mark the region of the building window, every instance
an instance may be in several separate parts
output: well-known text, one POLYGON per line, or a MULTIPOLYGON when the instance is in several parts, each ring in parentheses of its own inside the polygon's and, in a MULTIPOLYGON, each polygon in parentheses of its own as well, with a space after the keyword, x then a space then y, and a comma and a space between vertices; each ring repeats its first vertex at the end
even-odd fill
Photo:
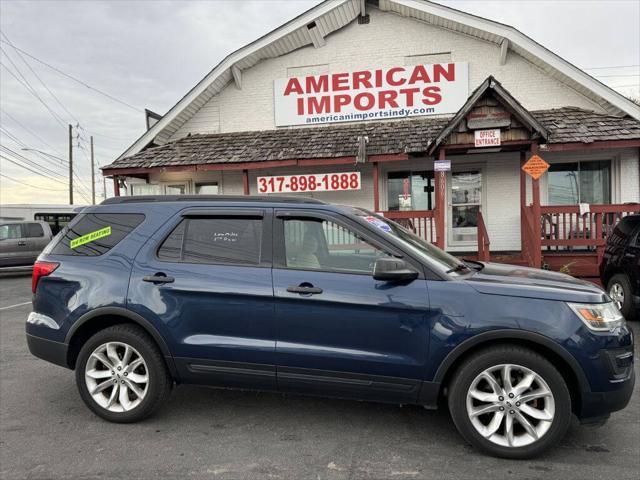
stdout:
POLYGON ((389 172, 387 185, 388 199, 387 207, 389 211, 422 210, 431 210, 435 208, 435 200, 434 175, 433 171, 403 171, 399 172, 389 172))
POLYGON ((131 195, 157 195, 161 194, 160 185, 152 184, 135 183, 130 185, 131 187, 131 195))
POLYGON ((219 193, 218 182, 213 182, 209 183, 195 183, 195 194, 209 194, 214 195, 219 193))
POLYGON ((186 184, 167 184, 165 187, 165 194, 168 195, 181 195, 185 194, 187 189, 186 184))
POLYGON ((572 162, 552 164, 549 169, 548 176, 548 205, 574 205, 579 203, 598 204, 607 204, 611 202, 611 161, 601 161, 572 162))

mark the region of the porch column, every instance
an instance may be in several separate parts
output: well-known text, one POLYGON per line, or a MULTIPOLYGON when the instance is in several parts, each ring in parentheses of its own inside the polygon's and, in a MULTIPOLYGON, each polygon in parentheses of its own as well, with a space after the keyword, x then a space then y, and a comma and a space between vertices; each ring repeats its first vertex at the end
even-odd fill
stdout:
MULTIPOLYGON (((531 257, 535 268, 540 268, 542 264, 541 223, 541 212, 539 179, 532 179, 532 202, 533 222, 534 234, 531 245, 532 247, 531 257)), ((538 155, 539 151, 538 147, 538 143, 532 143, 531 148, 531 155, 538 155)))
POLYGON ((118 178, 115 174, 113 177, 114 189, 114 196, 119 197, 120 195, 120 189, 119 185, 118 178))
POLYGON ((378 162, 373 162, 373 178, 374 200, 374 212, 378 212, 380 210, 379 193, 379 166, 378 162))
MULTIPOLYGON (((436 193, 436 206, 435 210, 436 230, 436 245, 443 250, 445 247, 445 221, 446 199, 446 172, 442 171, 436 171, 434 175, 435 179, 436 193)), ((438 160, 444 160, 446 151, 443 147, 439 152, 438 160)))
POLYGON ((244 195, 250 195, 249 178, 248 171, 249 170, 245 169, 242 171, 243 175, 243 189, 244 195))

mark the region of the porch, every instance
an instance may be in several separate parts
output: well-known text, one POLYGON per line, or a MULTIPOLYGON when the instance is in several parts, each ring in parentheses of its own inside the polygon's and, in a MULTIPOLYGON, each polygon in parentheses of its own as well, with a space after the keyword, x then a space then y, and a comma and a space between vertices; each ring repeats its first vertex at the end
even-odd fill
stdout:
MULTIPOLYGON (((477 252, 461 254, 465 258, 541 268, 546 268, 557 271, 562 270, 574 276, 585 278, 594 278, 599 276, 598 267, 602 258, 607 237, 624 216, 640 212, 640 204, 624 204, 590 205, 588 212, 581 214, 579 205, 549 206, 539 206, 538 222, 535 221, 536 206, 529 204, 522 209, 522 218, 521 243, 522 247, 520 252, 490 252, 491 243, 482 214, 478 212, 477 223, 477 252)), ((438 237, 437 232, 445 229, 438 228, 439 212, 435 210, 397 211, 382 211, 381 214, 410 230, 421 238, 441 248, 446 248, 444 237, 438 237)))

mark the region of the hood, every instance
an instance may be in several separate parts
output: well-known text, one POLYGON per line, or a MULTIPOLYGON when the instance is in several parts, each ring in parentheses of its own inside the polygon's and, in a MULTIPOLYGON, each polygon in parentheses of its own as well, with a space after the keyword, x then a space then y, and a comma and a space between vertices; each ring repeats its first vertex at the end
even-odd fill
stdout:
POLYGON ((493 263, 486 263, 484 268, 480 271, 476 272, 466 279, 469 285, 480 293, 545 299, 574 302, 595 303, 601 303, 611 301, 602 289, 594 284, 562 273, 525 267, 493 263))

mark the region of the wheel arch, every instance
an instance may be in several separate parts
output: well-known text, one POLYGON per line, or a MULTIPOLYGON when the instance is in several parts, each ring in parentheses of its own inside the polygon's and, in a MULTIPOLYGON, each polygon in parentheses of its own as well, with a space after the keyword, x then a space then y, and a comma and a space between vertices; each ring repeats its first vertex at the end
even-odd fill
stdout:
POLYGON ((160 350, 173 377, 176 378, 177 373, 173 359, 169 349, 164 339, 151 323, 146 319, 140 315, 124 308, 118 307, 101 307, 84 314, 75 322, 66 335, 65 342, 68 346, 67 357, 67 364, 71 369, 75 369, 75 364, 80 350, 85 341, 94 334, 99 331, 117 324, 133 324, 142 328, 146 333, 150 335, 160 350))
POLYGON ((454 374, 467 358, 481 350, 498 345, 518 345, 535 351, 551 362, 559 371, 567 383, 572 398, 572 410, 575 414, 580 412, 583 392, 590 390, 587 378, 576 360, 558 344, 549 338, 532 332, 513 330, 498 330, 482 333, 467 340, 458 346, 447 355, 435 374, 434 381, 441 384, 440 397, 443 397, 454 374))

